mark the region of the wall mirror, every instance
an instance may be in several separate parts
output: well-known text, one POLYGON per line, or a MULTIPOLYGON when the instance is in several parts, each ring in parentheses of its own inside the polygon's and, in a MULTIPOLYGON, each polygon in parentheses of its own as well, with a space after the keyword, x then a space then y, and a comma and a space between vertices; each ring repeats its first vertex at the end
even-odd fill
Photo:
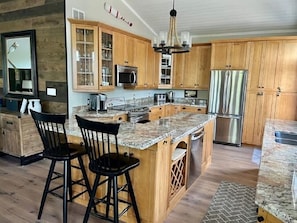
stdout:
POLYGON ((26 97, 24 98, 37 97, 38 95, 37 73, 36 60, 36 51, 35 30, 27 30, 25 31, 6 33, 1 34, 2 49, 3 67, 3 92, 6 97, 26 97))

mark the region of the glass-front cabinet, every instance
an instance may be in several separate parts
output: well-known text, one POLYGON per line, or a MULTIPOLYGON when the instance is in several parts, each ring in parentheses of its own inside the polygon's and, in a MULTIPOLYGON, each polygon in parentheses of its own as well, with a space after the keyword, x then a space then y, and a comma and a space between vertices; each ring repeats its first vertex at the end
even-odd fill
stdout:
POLYGON ((99 64, 99 72, 101 72, 101 74, 99 78, 99 88, 102 89, 107 89, 105 90, 112 89, 114 86, 114 82, 113 73, 114 75, 113 67, 114 69, 113 62, 113 33, 107 30, 106 30, 99 28, 99 33, 101 41, 101 43, 99 47, 99 52, 102 52, 99 56, 100 59, 99 64))
POLYGON ((171 88, 172 86, 172 55, 164 54, 162 54, 161 61, 161 67, 159 79, 159 84, 158 88, 171 88))
POLYGON ((89 25, 81 24, 72 24, 72 46, 73 54, 72 52, 73 62, 73 88, 75 91, 90 92, 98 90, 98 27, 89 25))

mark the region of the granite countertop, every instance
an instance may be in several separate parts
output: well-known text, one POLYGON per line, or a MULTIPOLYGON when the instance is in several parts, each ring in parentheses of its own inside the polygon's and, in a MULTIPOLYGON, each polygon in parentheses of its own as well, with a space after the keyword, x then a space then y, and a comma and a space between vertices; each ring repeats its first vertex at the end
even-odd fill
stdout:
POLYGON ((297 121, 275 120, 267 120, 264 133, 262 149, 261 161, 258 178, 255 203, 279 219, 285 222, 297 222, 297 202, 293 200, 291 185, 292 187, 292 180, 294 169, 297 169, 297 146, 282 144, 275 142, 275 137, 274 135, 275 131, 284 131, 297 132, 297 121))
MULTIPOLYGON (((121 122, 121 123, 118 135, 118 144, 122 146, 126 146, 132 148, 140 149, 141 150, 146 149, 153 145, 170 136, 171 138, 171 142, 173 143, 194 132, 205 125, 209 120, 215 119, 215 115, 197 114, 186 112, 181 112, 181 113, 168 117, 158 120, 153 121, 143 124, 139 123, 121 122)), ((68 135, 77 136, 81 137, 81 133, 76 121, 74 117, 68 119, 65 126, 68 135)), ((97 118, 104 117, 104 115, 97 114, 97 118)), ((77 115, 84 116, 81 112, 77 115)))

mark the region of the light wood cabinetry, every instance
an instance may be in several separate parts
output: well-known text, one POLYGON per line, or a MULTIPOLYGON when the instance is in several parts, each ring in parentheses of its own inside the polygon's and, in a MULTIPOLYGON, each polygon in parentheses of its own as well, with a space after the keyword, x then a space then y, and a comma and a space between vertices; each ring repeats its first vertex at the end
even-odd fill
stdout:
POLYGON ((209 166, 210 165, 212 160, 213 145, 213 141, 214 123, 216 121, 213 120, 211 121, 209 121, 204 127, 203 145, 203 149, 201 163, 201 173, 203 174, 209 166))
POLYGON ((214 42, 216 43, 212 43, 211 62, 211 69, 247 69, 248 65, 247 62, 248 50, 248 46, 247 42, 214 42))
POLYGON ((198 45, 192 47, 190 52, 185 54, 180 54, 174 55, 174 66, 173 66, 175 81, 174 87, 178 89, 178 88, 185 89, 198 89, 205 90, 209 88, 210 74, 211 45, 198 45))
POLYGON ((281 46, 280 55, 278 63, 278 70, 280 75, 279 75, 277 87, 279 87, 279 91, 284 92, 297 92, 297 40, 283 40, 281 46))
POLYGON ((206 114, 206 106, 205 108, 193 106, 188 105, 186 106, 182 106, 180 107, 180 111, 185 112, 190 112, 200 114, 206 114))
POLYGON ((131 37, 125 34, 117 32, 114 32, 114 64, 125 65, 129 66, 133 66, 134 64, 134 39, 131 37))
POLYGON ((267 118, 273 118, 275 109, 275 92, 263 91, 248 91, 246 97, 245 111, 244 118, 242 142, 247 144, 260 145, 262 144, 262 140, 264 131, 265 122, 267 118))
POLYGON ((12 114, 0 113, 1 129, 1 139, 2 145, 0 148, 2 152, 20 158, 21 164, 26 164, 29 159, 30 161, 30 156, 38 154, 43 151, 43 146, 39 135, 32 118, 30 115, 24 115, 20 116, 12 114))
POLYGON ((287 92, 282 92, 278 93, 277 91, 275 99, 275 108, 274 117, 275 119, 290 120, 297 120, 297 93, 287 92))
POLYGON ((78 24, 72 23, 71 27, 72 31, 72 47, 73 83, 73 90, 83 92, 96 92, 99 86, 98 73, 98 27, 95 25, 82 24, 78 24))
POLYGON ((160 119, 164 117, 165 117, 166 111, 166 107, 162 105, 160 106, 155 106, 150 108, 149 113, 149 120, 151 121, 160 119))
POLYGON ((260 89, 261 90, 270 90, 275 91, 278 86, 277 79, 280 74, 278 71, 278 62, 280 51, 281 41, 257 41, 250 43, 250 54, 248 80, 248 90, 260 89))
POLYGON ((268 212, 263 209, 264 208, 259 207, 258 210, 258 221, 256 222, 261 223, 282 223, 284 222, 280 220, 276 217, 272 215, 268 212))
POLYGON ((158 80, 160 65, 160 59, 161 54, 159 53, 154 52, 154 49, 148 43, 147 56, 147 60, 146 71, 144 75, 143 81, 143 88, 152 89, 156 89, 158 86, 158 80))
POLYGON ((266 41, 255 41, 250 43, 250 56, 248 80, 247 97, 245 108, 243 131, 243 143, 257 145, 261 145, 266 118, 276 119, 297 120, 297 77, 296 73, 297 67, 297 40, 268 40, 266 41))

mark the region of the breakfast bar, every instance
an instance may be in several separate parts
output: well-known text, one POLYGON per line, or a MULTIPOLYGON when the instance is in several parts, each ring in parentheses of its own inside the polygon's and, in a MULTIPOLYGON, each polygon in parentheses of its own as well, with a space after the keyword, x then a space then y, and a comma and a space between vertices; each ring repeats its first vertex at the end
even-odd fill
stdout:
MULTIPOLYGON (((131 172, 131 176, 137 202, 142 222, 153 223, 160 223, 164 221, 168 214, 185 193, 187 189, 188 171, 190 159, 190 151, 191 133, 203 128, 205 133, 204 138, 201 167, 202 173, 209 165, 211 161, 213 134, 215 116, 203 114, 196 114, 188 112, 180 112, 180 113, 161 119, 148 122, 144 124, 114 120, 114 122, 121 122, 118 137, 118 144, 121 151, 140 159, 140 165, 131 172), (175 153, 177 148, 185 152, 180 155, 175 153)), ((80 130, 77 125, 76 121, 73 116, 66 124, 67 132, 70 142, 80 143, 82 140, 80 130)), ((80 113, 80 115, 92 120, 103 120, 110 114, 97 114, 92 116, 80 113)), ((134 213, 131 208, 121 219, 125 222, 134 222, 134 213)), ((86 206, 88 200, 88 196, 82 197, 75 201, 86 206)), ((94 177, 92 173, 88 172, 92 184, 94 177)), ((87 156, 84 164, 88 165, 87 156)), ((118 112, 112 115, 120 115, 118 112)), ((73 175, 77 174, 74 169, 73 175)), ((101 191, 96 193, 105 193, 101 191)))

